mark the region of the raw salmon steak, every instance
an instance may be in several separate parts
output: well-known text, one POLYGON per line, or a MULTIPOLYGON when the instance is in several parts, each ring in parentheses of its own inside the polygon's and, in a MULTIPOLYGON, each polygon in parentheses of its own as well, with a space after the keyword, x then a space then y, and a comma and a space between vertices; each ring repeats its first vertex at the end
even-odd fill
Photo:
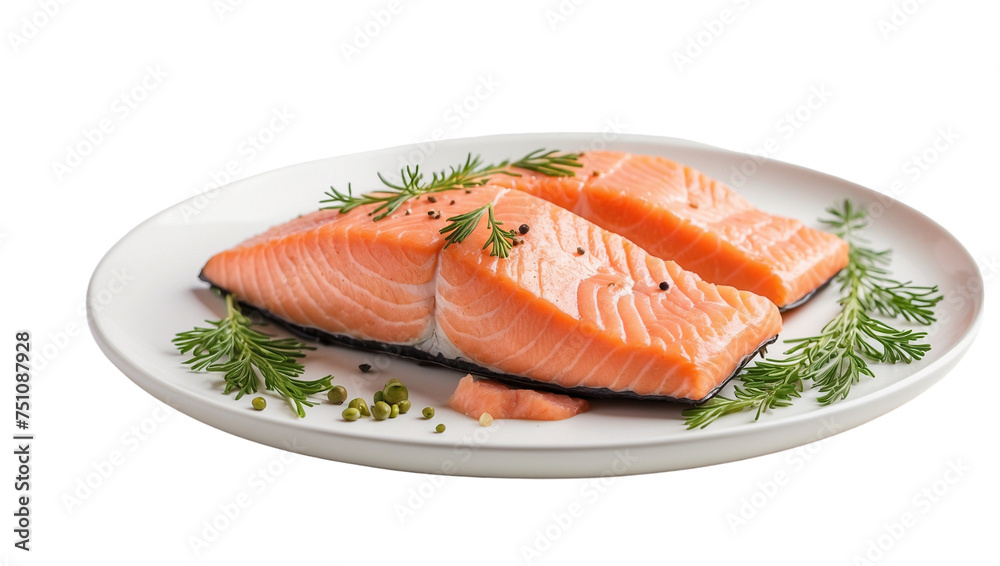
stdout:
POLYGON ((521 177, 497 175, 492 183, 521 190, 550 201, 634 242, 654 256, 673 261, 713 283, 729 285, 764 296, 784 309, 799 305, 845 266, 848 260, 848 244, 834 235, 808 227, 798 220, 774 215, 757 209, 731 188, 695 170, 662 157, 607 151, 591 151, 583 154, 580 168, 573 177, 554 177, 516 168, 521 177))
POLYGON ((448 401, 449 407, 477 420, 485 413, 496 419, 557 420, 567 419, 589 409, 589 404, 586 400, 570 397, 566 395, 529 389, 513 389, 503 384, 487 379, 476 380, 471 375, 467 375, 460 380, 455 391, 448 401))
POLYGON ((764 345, 774 340, 781 327, 780 313, 771 301, 749 292, 708 283, 674 263, 654 257, 626 239, 546 201, 519 191, 487 185, 468 192, 457 190, 409 201, 393 214, 376 222, 368 213, 374 205, 363 206, 346 213, 323 209, 273 228, 209 259, 201 277, 305 336, 422 359, 500 379, 586 395, 668 398, 695 403, 709 398, 764 345), (448 246, 441 232, 448 218, 491 203, 504 228, 531 227, 507 258, 493 257, 484 246, 491 233, 485 217, 463 243, 448 246))

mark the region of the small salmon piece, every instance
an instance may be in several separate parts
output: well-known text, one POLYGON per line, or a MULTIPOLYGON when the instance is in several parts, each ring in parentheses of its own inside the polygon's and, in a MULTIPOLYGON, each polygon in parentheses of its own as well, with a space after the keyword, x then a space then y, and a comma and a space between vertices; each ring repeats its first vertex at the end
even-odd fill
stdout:
POLYGON ((695 403, 711 396, 764 344, 774 339, 781 327, 781 317, 773 303, 753 293, 708 283, 674 263, 653 257, 633 243, 555 205, 520 191, 489 185, 445 193, 449 203, 440 216, 426 212, 443 210, 441 204, 418 198, 406 203, 412 214, 399 211, 375 223, 369 214, 374 204, 343 213, 331 209, 304 215, 212 257, 202 269, 202 278, 298 329, 344 342, 435 361, 483 374, 537 382, 583 394, 671 398, 695 403), (447 218, 492 203, 504 229, 528 223, 530 230, 504 260, 482 248, 491 234, 485 217, 463 243, 445 247, 447 218))
POLYGON ((500 383, 486 379, 476 379, 470 374, 462 378, 448 402, 449 407, 470 417, 477 420, 485 413, 489 413, 493 419, 556 420, 564 420, 590 409, 588 401, 561 394, 525 389, 512 389, 500 383))
POLYGON ((521 177, 498 175, 490 183, 525 191, 573 212, 634 242, 656 257, 673 261, 713 283, 731 286, 767 297, 780 307, 794 305, 830 279, 848 263, 848 244, 834 235, 806 226, 799 220, 773 215, 756 208, 730 188, 696 170, 662 157, 607 151, 588 151, 581 158, 582 168, 576 169, 574 177, 552 177, 526 170, 514 169, 521 177))

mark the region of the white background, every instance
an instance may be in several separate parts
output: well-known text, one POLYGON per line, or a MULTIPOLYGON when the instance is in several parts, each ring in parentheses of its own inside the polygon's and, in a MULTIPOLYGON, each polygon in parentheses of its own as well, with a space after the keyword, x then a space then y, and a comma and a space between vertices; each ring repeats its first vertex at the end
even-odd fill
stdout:
MULTIPOLYGON (((234 1, 161 3, 10 0, 2 6, 2 101, 0 243, 3 308, 1 339, 12 349, 16 329, 31 329, 37 349, 52 344, 59 353, 34 372, 31 554, 13 548, 13 459, 4 457, 0 560, 13 564, 109 563, 114 564, 243 563, 597 563, 720 563, 855 564, 880 541, 887 550, 869 555, 879 564, 983 563, 995 559, 998 457, 995 431, 997 311, 991 303, 978 341, 954 371, 920 398, 864 426, 809 447, 710 468, 614 479, 593 498, 592 480, 498 480, 443 478, 379 470, 291 455, 235 437, 174 412, 163 419, 157 402, 121 374, 96 348, 80 310, 90 274, 104 252, 137 223, 166 207, 201 193, 234 161, 234 179, 302 161, 425 140, 437 131, 449 138, 508 132, 613 131, 681 137, 740 151, 757 150, 768 137, 779 143, 772 157, 820 170, 889 193, 922 211, 954 233, 981 263, 987 295, 996 292, 998 256, 995 209, 1000 53, 995 27, 1000 6, 986 1, 851 0, 833 3, 768 0, 698 2, 512 1, 501 3, 401 1, 394 15, 385 1, 347 3, 234 1), (243 490, 253 502, 198 555, 189 542, 243 490), (67 160, 67 146, 81 146, 103 122, 109 132, 69 171, 52 165, 67 160), (932 146, 941 131, 953 132, 926 171, 910 160, 932 146), (942 486, 950 465, 966 470, 931 505, 921 491, 942 486), (734 528, 729 519, 749 501, 763 502, 749 521, 734 528), (917 518, 896 540, 882 535, 905 512, 917 518), (275 111, 293 115, 280 133, 261 134, 275 111), (88 493, 79 487, 88 474, 110 467, 110 475, 88 493), (809 118, 790 133, 779 121, 796 109, 809 118), (249 486, 267 466, 280 471, 261 491, 249 486), (583 515, 553 529, 572 503, 581 503, 583 515), (810 111, 800 109, 817 89, 830 93, 810 111), (790 479, 773 494, 765 486, 778 472, 790 479), (254 134, 271 141, 258 152, 245 150, 254 134), (547 546, 535 539, 546 529, 559 535, 547 546), (523 551, 542 547, 541 557, 528 561, 523 551), (397 506, 417 506, 401 521, 397 506)), ((159 254, 183 253, 164 242, 159 254)))

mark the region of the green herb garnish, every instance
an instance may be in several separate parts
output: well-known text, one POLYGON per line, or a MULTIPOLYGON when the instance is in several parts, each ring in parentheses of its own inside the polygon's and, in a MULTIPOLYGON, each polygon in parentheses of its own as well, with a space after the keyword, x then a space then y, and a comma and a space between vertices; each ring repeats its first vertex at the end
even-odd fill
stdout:
POLYGON ((498 256, 502 258, 507 258, 512 247, 515 234, 514 230, 504 231, 500 227, 504 222, 495 220, 493 204, 488 204, 479 208, 447 219, 450 224, 439 230, 443 234, 448 234, 445 247, 463 242, 475 229, 483 215, 488 213, 488 224, 492 234, 482 248, 490 247, 490 256, 498 256))
POLYGON ((509 166, 528 170, 548 176, 557 177, 574 177, 575 173, 572 168, 581 168, 582 164, 579 160, 582 154, 578 153, 567 153, 563 154, 556 150, 547 151, 540 149, 528 154, 509 166))
POLYGON ((468 155, 464 164, 434 173, 428 181, 418 166, 406 167, 400 171, 401 182, 397 184, 388 180, 379 172, 378 177, 387 188, 370 192, 359 196, 353 196, 350 183, 346 194, 331 186, 322 203, 332 203, 322 209, 339 209, 343 214, 361 205, 380 204, 368 213, 376 222, 393 213, 408 200, 427 194, 460 189, 468 189, 486 184, 492 176, 499 174, 519 177, 511 168, 520 168, 551 176, 574 176, 572 168, 582 167, 577 153, 561 153, 556 150, 546 151, 540 148, 513 162, 505 160, 497 164, 483 165, 480 156, 468 155))
POLYGON ((819 389, 818 403, 825 405, 846 398, 852 386, 860 381, 862 375, 874 377, 868 362, 907 363, 921 359, 931 346, 921 342, 927 333, 894 328, 872 315, 903 319, 908 322, 928 325, 934 322, 933 307, 942 299, 937 286, 916 286, 909 282, 900 282, 888 277, 890 250, 875 251, 858 232, 867 226, 866 212, 846 199, 840 206, 826 209, 832 217, 820 220, 850 244, 849 263, 836 277, 842 296, 838 302, 842 310, 815 336, 784 341, 792 345, 783 358, 769 358, 756 363, 739 376, 742 385, 736 385, 734 398, 717 396, 703 404, 683 411, 688 428, 705 427, 724 415, 756 409, 755 420, 768 410, 790 405, 800 395, 806 380, 819 389))
POLYGON ((225 386, 224 395, 236 390, 236 400, 247 394, 257 393, 261 379, 266 390, 275 391, 288 400, 300 417, 305 417, 304 406, 314 406, 308 396, 330 390, 332 375, 311 382, 297 379, 305 369, 297 360, 305 356, 303 350, 316 349, 291 338, 278 339, 254 329, 252 321, 242 313, 233 295, 226 295, 226 316, 222 320, 214 321, 206 320, 210 328, 196 327, 192 330, 178 333, 172 341, 182 354, 192 353, 194 357, 184 362, 196 371, 224 372, 225 386))

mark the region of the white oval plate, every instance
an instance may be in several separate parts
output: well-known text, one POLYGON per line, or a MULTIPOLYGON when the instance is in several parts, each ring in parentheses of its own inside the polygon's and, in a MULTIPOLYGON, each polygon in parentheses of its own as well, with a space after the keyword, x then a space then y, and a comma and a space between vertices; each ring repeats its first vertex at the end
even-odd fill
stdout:
MULTIPOLYGON (((405 162, 425 156, 422 147, 407 146, 309 162, 257 175, 173 206, 139 225, 109 251, 95 270, 88 292, 89 319, 95 339, 112 362, 149 394, 211 426, 261 443, 331 460, 416 472, 499 477, 578 477, 659 472, 733 461, 795 447, 862 424, 909 401, 945 375, 969 347, 980 322, 983 298, 977 265, 959 242, 939 225, 908 206, 841 179, 793 165, 772 161, 757 165, 750 156, 676 139, 628 135, 609 142, 596 133, 502 135, 440 142, 420 165, 434 171, 463 160, 468 152, 481 154, 487 162, 516 157, 541 147, 564 150, 611 149, 666 156, 733 184, 733 167, 758 170, 737 189, 765 211, 799 218, 812 225, 825 208, 847 197, 872 207, 874 217, 866 233, 878 248, 893 248, 893 273, 900 279, 939 285, 947 298, 938 308, 939 322, 928 328, 932 350, 922 361, 908 365, 873 365, 876 379, 863 379, 846 400, 824 408, 809 391, 794 406, 774 411, 754 423, 752 413, 729 416, 702 430, 686 430, 678 406, 636 401, 593 401, 591 411, 562 422, 496 421, 489 429, 445 406, 462 373, 368 352, 324 345, 308 354, 306 379, 331 374, 354 396, 368 398, 392 376, 407 383, 415 410, 394 420, 346 422, 339 417, 343 407, 323 403, 309 409, 302 420, 281 399, 265 392, 269 405, 263 413, 252 410, 249 396, 237 401, 222 394, 220 375, 188 372, 170 341, 176 333, 222 315, 225 306, 196 276, 208 257, 270 227, 314 209, 330 185, 362 192, 377 187, 376 171, 396 172, 405 162), (421 419, 420 408, 433 405, 438 413, 431 422, 421 419), (364 375, 357 369, 360 363, 370 363, 376 371, 364 375), (446 423, 446 433, 434 433, 436 423, 446 423)), ((836 289, 831 286, 803 307, 786 314, 782 339, 815 334, 836 311, 836 289)), ((772 353, 783 351, 781 343, 772 346, 772 353)), ((722 391, 731 397, 732 383, 722 391)))

